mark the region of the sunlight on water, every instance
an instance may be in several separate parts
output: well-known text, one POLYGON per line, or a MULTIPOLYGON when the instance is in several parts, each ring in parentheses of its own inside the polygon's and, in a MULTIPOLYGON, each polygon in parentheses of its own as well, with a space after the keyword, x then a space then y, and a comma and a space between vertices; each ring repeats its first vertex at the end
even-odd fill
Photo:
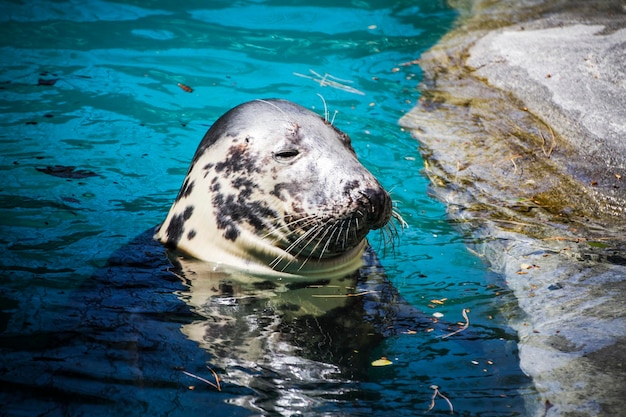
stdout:
MULTIPOLYGON (((514 333, 505 326, 505 314, 512 314, 514 302, 501 283, 465 246, 465 240, 446 219, 444 205, 429 198, 416 141, 398 127, 397 120, 417 103, 420 71, 414 60, 450 28, 456 15, 442 1, 370 1, 345 3, 249 1, 124 2, 93 1, 88 3, 35 1, 6 3, 0 21, 2 69, 0 77, 1 134, 0 237, 3 247, 0 305, 0 368, 1 400, 14 415, 149 415, 246 415, 252 413, 245 404, 282 414, 305 407, 314 415, 423 415, 429 407, 434 385, 439 386, 462 415, 499 416, 524 414, 523 396, 533 393, 518 365, 514 333), (144 251, 139 261, 125 244, 163 220, 181 184, 198 143, 211 124, 228 109, 247 100, 264 97, 286 98, 323 114, 321 94, 335 125, 350 135, 359 157, 389 191, 408 225, 392 248, 382 245, 376 232, 371 235, 371 243, 382 259, 387 276, 407 302, 428 317, 439 312, 448 323, 465 322, 461 311, 468 308, 472 335, 454 340, 437 337, 425 332, 400 334, 381 340, 369 358, 388 357, 394 365, 381 368, 364 367, 358 379, 312 384, 290 396, 260 383, 271 378, 258 375, 256 388, 232 384, 221 394, 183 375, 178 368, 205 370, 213 355, 180 332, 198 318, 179 300, 188 296, 184 283, 164 273, 153 273, 166 262, 144 251), (115 273, 107 272, 106 262, 113 253, 120 261, 115 273)), ((430 415, 448 415, 448 405, 440 397, 430 415)), ((254 370, 242 366, 241 372, 254 380, 254 370)))

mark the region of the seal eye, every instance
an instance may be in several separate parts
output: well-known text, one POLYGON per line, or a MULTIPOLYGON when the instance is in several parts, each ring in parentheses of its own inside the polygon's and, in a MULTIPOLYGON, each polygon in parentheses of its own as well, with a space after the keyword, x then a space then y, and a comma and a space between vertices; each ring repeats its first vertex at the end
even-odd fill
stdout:
POLYGON ((299 155, 299 151, 295 149, 287 149, 275 153, 274 156, 275 160, 279 162, 289 162, 293 160, 299 155))

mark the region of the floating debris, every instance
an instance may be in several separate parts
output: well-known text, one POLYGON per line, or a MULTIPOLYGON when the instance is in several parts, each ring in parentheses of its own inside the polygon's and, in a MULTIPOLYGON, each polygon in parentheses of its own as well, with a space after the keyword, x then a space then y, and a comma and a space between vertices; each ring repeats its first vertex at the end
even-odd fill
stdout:
POLYGON ((356 293, 338 294, 315 294, 311 295, 312 297, 317 298, 339 298, 356 297, 378 292, 379 291, 371 290, 368 290, 356 293))
POLYGON ((433 389, 434 391, 433 395, 431 399, 431 403, 429 407, 426 411, 427 412, 431 411, 434 408, 435 404, 435 400, 437 396, 439 396, 445 400, 450 408, 450 411, 452 415, 454 413, 454 409, 452 404, 450 400, 439 391, 439 387, 436 385, 431 385, 429 388, 433 389))
POLYGON ((294 72, 293 74, 299 77, 310 79, 318 83, 322 87, 327 86, 351 93, 361 95, 365 95, 365 93, 359 90, 345 84, 346 83, 353 83, 353 81, 338 78, 326 73, 323 76, 311 69, 308 69, 313 76, 306 75, 294 72))
POLYGON ((393 364, 393 362, 389 360, 385 357, 381 357, 381 358, 372 362, 371 365, 375 367, 379 367, 388 366, 393 364))
MULTIPOLYGON (((208 366, 207 367, 209 370, 213 375, 215 380, 215 383, 212 382, 206 379, 196 375, 184 370, 181 371, 186 375, 206 383, 207 384, 216 389, 218 390, 216 391, 221 391, 221 381, 219 377, 215 371, 208 366)), ((196 387, 190 386, 189 389, 193 390, 196 387)))
POLYGON ((411 61, 400 63, 399 66, 407 66, 418 65, 420 64, 420 60, 418 59, 416 59, 411 61))
POLYGON ((466 322, 461 328, 451 333, 450 333, 440 337, 444 339, 461 332, 467 329, 469 325, 469 319, 467 315, 468 310, 463 308, 462 313, 463 317, 465 318, 466 322))
POLYGON ((189 86, 181 83, 177 83, 177 86, 182 89, 182 90, 186 92, 191 93, 193 92, 193 88, 192 88, 189 86))

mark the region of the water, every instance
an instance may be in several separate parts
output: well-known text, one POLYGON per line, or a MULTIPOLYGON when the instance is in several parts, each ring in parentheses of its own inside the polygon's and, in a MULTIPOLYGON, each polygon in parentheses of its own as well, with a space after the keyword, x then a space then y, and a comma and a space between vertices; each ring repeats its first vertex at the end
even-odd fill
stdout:
MULTIPOLYGON (((336 2, 214 1, 88 2, 4 2, 1 18, 0 130, 0 241, 3 247, 0 304, 0 374, 2 415, 243 415, 258 413, 325 415, 424 415, 430 404, 433 384, 439 386, 461 416, 524 415, 524 400, 534 393, 518 365, 515 335, 505 324, 506 314, 515 314, 514 301, 500 282, 465 248, 465 241, 446 220, 445 207, 429 197, 416 142, 398 127, 397 120, 417 102, 420 69, 410 63, 449 29, 456 15, 440 0, 394 2, 357 1, 338 7, 336 2), (428 316, 438 311, 449 322, 463 321, 462 309, 469 309, 471 335, 443 339, 427 332, 395 334, 374 345, 357 378, 298 385, 294 395, 283 385, 261 385, 272 378, 242 366, 242 372, 253 379, 250 387, 225 380, 222 392, 183 374, 182 368, 211 379, 206 364, 215 366, 216 354, 181 332, 199 318, 189 306, 187 284, 165 272, 165 262, 146 241, 126 246, 137 236, 162 221, 184 177, 195 148, 211 123, 233 105, 262 96, 290 99, 323 114, 322 95, 337 126, 349 134, 362 161, 390 191, 408 225, 394 251, 379 247, 377 234, 371 236, 390 280, 408 303, 428 316), (395 363, 378 369, 368 364, 383 355, 395 363), (191 94, 178 87, 178 82, 193 88, 191 94), (113 253, 119 262, 105 267, 113 253)), ((440 396, 428 415, 449 415, 449 407, 440 396)))

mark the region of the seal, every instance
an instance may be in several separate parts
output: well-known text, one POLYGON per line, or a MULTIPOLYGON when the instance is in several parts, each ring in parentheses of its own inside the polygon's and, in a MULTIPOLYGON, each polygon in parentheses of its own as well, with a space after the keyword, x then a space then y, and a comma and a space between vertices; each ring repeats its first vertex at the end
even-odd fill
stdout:
POLYGON ((389 195, 377 180, 359 161, 348 136, 319 115, 295 103, 278 99, 259 99, 242 104, 228 111, 213 124, 199 144, 181 188, 165 220, 153 237, 175 253, 210 263, 216 269, 235 270, 257 276, 295 276, 314 277, 345 276, 361 267, 368 231, 385 227, 395 214, 389 195))

